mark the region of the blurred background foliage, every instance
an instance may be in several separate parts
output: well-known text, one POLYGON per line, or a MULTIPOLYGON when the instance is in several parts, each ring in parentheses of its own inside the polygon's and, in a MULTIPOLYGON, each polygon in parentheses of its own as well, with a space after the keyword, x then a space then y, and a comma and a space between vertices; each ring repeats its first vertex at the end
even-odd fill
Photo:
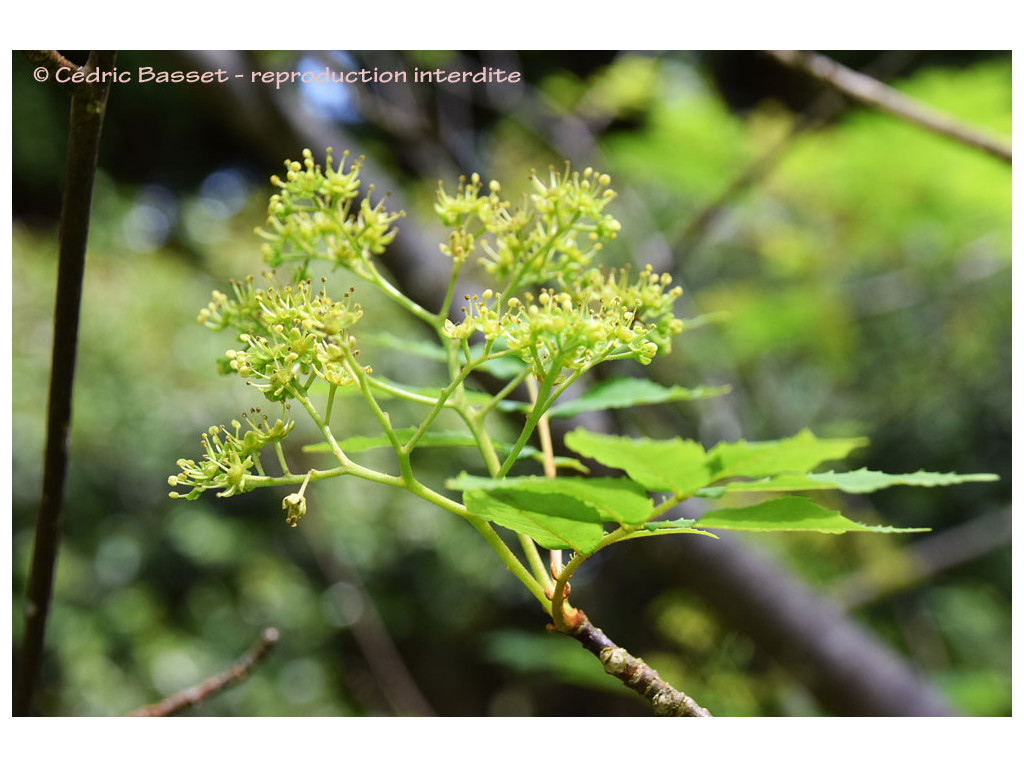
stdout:
MULTIPOLYGON (((647 370, 618 369, 673 385, 730 384, 733 393, 716 400, 610 414, 625 434, 701 439, 773 439, 807 427, 822 436, 865 435, 872 443, 851 464, 889 471, 997 472, 1002 481, 944 489, 893 489, 843 504, 855 519, 934 528, 934 535, 899 537, 778 535, 743 539, 843 606, 969 715, 1010 714, 1010 166, 869 109, 851 109, 808 132, 792 130, 820 96, 819 90, 754 53, 500 52, 377 52, 251 52, 236 60, 261 70, 500 66, 525 73, 521 86, 390 86, 250 87, 245 93, 280 100, 277 124, 232 102, 217 86, 115 85, 104 130, 84 294, 64 535, 38 709, 46 715, 117 715, 187 687, 229 665, 268 625, 281 629, 282 642, 251 679, 194 710, 198 715, 646 715, 646 707, 573 642, 544 632, 544 616, 468 525, 410 497, 347 478, 311 487, 310 515, 294 530, 284 524, 280 488, 229 499, 169 500, 166 482, 178 457, 197 455, 199 433, 261 402, 236 379, 218 379, 213 361, 233 343, 194 322, 212 290, 261 268, 253 227, 262 223, 271 174, 300 153, 311 124, 344 131, 372 168, 388 173, 422 234, 437 235, 429 219, 436 181, 475 171, 511 190, 526 189, 526 171, 569 160, 611 173, 625 230, 609 259, 667 270, 684 286, 683 313, 725 312, 724 320, 693 332, 647 370), (730 185, 758 166, 748 184, 730 185)), ((715 606, 649 563, 652 551, 685 558, 685 548, 655 540, 616 548, 594 559, 575 579, 574 600, 613 637, 719 715, 827 715, 799 678, 717 617, 715 606)), ((15 661, 39 489, 68 97, 56 85, 34 83, 28 61, 13 53, 13 616, 15 661)), ((965 121, 1008 135, 1012 111, 1009 53, 934 52, 906 56, 891 84, 965 121)), ((122 52, 118 67, 206 69, 213 54, 122 52)), ((431 371, 383 343, 363 351, 376 367, 427 384, 431 371)), ((471 454, 429 452, 419 470, 433 484, 477 462, 471 454)), ((397 336, 421 332, 365 291, 366 316, 397 336)), ((351 434, 373 434, 372 418, 346 405, 351 434)), ((837 57, 857 67, 878 59, 878 52, 847 52, 837 57)))

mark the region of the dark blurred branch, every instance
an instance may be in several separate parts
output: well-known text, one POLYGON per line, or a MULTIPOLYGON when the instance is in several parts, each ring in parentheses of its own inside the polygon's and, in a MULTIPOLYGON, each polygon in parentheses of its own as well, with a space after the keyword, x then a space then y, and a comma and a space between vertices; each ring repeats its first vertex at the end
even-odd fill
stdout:
POLYGON ((854 100, 920 126, 930 131, 983 151, 1012 164, 1012 146, 1004 140, 956 120, 948 115, 909 97, 873 78, 845 67, 826 57, 816 53, 796 51, 766 51, 767 55, 784 65, 802 72, 828 85, 854 100))
POLYGON ((698 717, 712 717, 711 713, 699 705, 690 697, 674 688, 660 677, 658 673, 641 659, 633 656, 625 649, 616 645, 603 632, 584 617, 581 623, 573 630, 566 633, 578 641, 601 661, 606 673, 613 675, 650 702, 656 715, 663 716, 698 717))
MULTIPOLYGON (((46 626, 52 595, 53 580, 59 545, 70 430, 74 372, 92 193, 102 128, 110 84, 102 83, 80 83, 73 91, 59 238, 59 254, 51 370, 41 499, 27 589, 24 632, 13 702, 13 715, 29 715, 42 658, 46 626)), ((84 69, 105 71, 112 68, 116 57, 114 52, 93 51, 84 69)), ((53 51, 51 61, 63 59, 53 51)))
POLYGON ((143 707, 128 713, 130 717, 160 717, 172 715, 198 704, 229 687, 244 681, 253 667, 261 661, 273 648, 279 639, 279 631, 274 628, 267 628, 261 634, 260 638, 230 667, 197 685, 154 704, 143 707))
POLYGON ((762 649, 803 683, 826 711, 840 716, 948 716, 958 714, 930 685, 905 662, 840 609, 774 563, 730 536, 722 535, 716 540, 696 540, 704 537, 688 537, 672 542, 651 542, 651 560, 664 582, 682 586, 695 592, 732 627, 751 637, 762 649))

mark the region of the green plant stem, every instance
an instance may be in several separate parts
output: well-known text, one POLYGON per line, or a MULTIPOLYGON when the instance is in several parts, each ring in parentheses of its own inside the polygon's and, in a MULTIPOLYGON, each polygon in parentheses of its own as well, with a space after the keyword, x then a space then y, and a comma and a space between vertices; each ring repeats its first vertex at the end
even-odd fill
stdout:
POLYGON ((402 444, 395 432, 388 415, 380 406, 372 392, 367 375, 355 359, 353 352, 347 345, 342 345, 343 353, 351 375, 357 381, 361 394, 380 424, 400 461, 404 458, 403 475, 405 471, 405 464, 408 464, 408 457, 402 450, 402 444))
MULTIPOLYGON (((345 474, 350 474, 385 484, 404 487, 419 496, 440 507, 467 519, 478 531, 499 555, 508 568, 548 610, 550 605, 544 593, 544 588, 494 531, 490 524, 468 513, 463 505, 457 503, 424 485, 413 476, 408 455, 391 426, 389 417, 383 412, 372 393, 369 383, 370 379, 352 357, 351 351, 346 348, 344 353, 352 374, 358 382, 363 396, 385 431, 400 463, 401 478, 374 471, 354 462, 341 451, 328 426, 321 418, 308 398, 291 387, 291 392, 317 424, 341 464, 345 474)), ((277 482, 282 484, 292 478, 274 478, 277 482)), ((258 478, 254 478, 253 487, 262 484, 258 478)), ((315 473, 305 478, 321 479, 315 473)))
POLYGON ((483 417, 468 407, 456 409, 470 430, 487 467, 489 473, 493 478, 500 469, 501 464, 489 434, 483 422, 483 417))
POLYGON ((331 383, 329 390, 327 402, 325 410, 324 420, 326 424, 330 425, 334 401, 337 388, 337 385, 331 383))
POLYGON ((338 461, 341 467, 345 468, 359 465, 351 461, 337 443, 329 426, 320 416, 309 398, 289 385, 289 392, 303 407, 319 429, 330 447, 332 453, 338 461))
POLYGON ((449 404, 449 400, 454 392, 459 391, 466 378, 476 365, 483 361, 475 363, 469 363, 456 374, 450 384, 444 388, 434 402, 432 409, 421 423, 415 433, 406 443, 402 450, 406 453, 410 452, 437 416, 446 405, 456 409, 465 418, 465 406, 457 402, 449 404))
POLYGON ((585 554, 577 552, 559 572, 552 591, 552 616, 556 629, 563 632, 569 632, 574 625, 566 620, 567 608, 570 617, 575 611, 564 604, 568 593, 567 585, 575 572, 581 565, 598 551, 627 537, 637 530, 640 526, 621 526, 615 530, 603 536, 597 546, 592 552, 585 554))
MULTIPOLYGON (((535 404, 527 418, 526 422, 516 442, 502 466, 497 477, 505 477, 517 459, 519 454, 528 441, 544 411, 535 404)), ((546 400, 552 386, 553 375, 549 375, 540 385, 536 401, 546 400)))
POLYGON ((457 285, 457 280, 461 269, 462 261, 454 260, 452 274, 450 279, 442 306, 436 317, 437 322, 441 327, 447 318, 457 285))
POLYGON ((509 382, 483 406, 477 409, 477 414, 484 415, 494 409, 499 403, 504 401, 521 383, 529 377, 531 373, 531 369, 527 366, 509 382))
POLYGON ((372 260, 364 255, 360 262, 367 272, 368 279, 384 292, 387 296, 415 316, 436 330, 440 330, 444 320, 439 320, 439 316, 429 312, 392 285, 377 269, 372 260))
MULTIPOLYGON (((372 377, 367 381, 371 387, 378 390, 402 399, 420 404, 432 406, 437 403, 437 398, 411 392, 403 388, 389 382, 384 381, 377 377, 372 377)), ((445 403, 445 407, 455 407, 453 406, 445 403)))
MULTIPOLYGON (((482 415, 468 411, 460 411, 477 442, 478 447, 487 465, 489 474, 495 478, 500 471, 501 465, 489 435, 484 426, 482 415)), ((552 583, 552 579, 544 565, 533 539, 523 533, 517 533, 518 539, 536 580, 545 587, 549 587, 552 583)))
MULTIPOLYGON (((538 431, 540 438, 544 471, 547 478, 554 479, 558 473, 554 463, 553 446, 550 432, 548 414, 545 412, 538 421, 538 431)), ((549 550, 549 557, 550 575, 557 577, 562 569, 562 550, 549 550)), ((528 390, 534 407, 536 407, 537 386, 535 380, 531 377, 526 380, 528 390)))
POLYGON ((281 440, 274 440, 273 445, 273 452, 276 457, 278 457, 278 462, 281 466, 281 471, 284 472, 290 473, 293 471, 288 468, 288 463, 285 459, 285 450, 281 444, 281 440))
POLYGON ((542 605, 547 613, 550 609, 550 602, 544 592, 544 588, 496 533, 488 522, 469 513, 463 505, 448 498, 421 483, 414 478, 405 485, 412 492, 439 507, 466 519, 482 536, 497 553, 508 569, 520 580, 542 605))

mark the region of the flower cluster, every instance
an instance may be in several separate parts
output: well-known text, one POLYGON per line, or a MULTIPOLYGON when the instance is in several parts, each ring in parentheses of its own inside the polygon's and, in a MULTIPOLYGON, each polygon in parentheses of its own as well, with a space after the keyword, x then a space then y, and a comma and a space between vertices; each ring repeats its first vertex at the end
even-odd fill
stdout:
POLYGON ((255 468, 262 474, 259 464, 259 454, 265 446, 283 440, 291 431, 296 424, 288 417, 287 405, 281 417, 272 426, 263 412, 255 408, 242 416, 249 428, 243 435, 241 422, 232 419, 233 433, 223 426, 212 426, 202 435, 201 444, 205 452, 199 462, 187 459, 180 459, 177 464, 181 472, 167 479, 171 486, 191 486, 192 490, 185 494, 172 491, 169 495, 174 498, 196 499, 204 490, 220 488, 224 489, 216 495, 225 497, 244 492, 246 479, 250 469, 255 468))
POLYGON ((442 222, 453 227, 449 241, 441 250, 456 260, 465 260, 475 249, 482 252, 481 264, 498 280, 504 282, 503 295, 487 290, 482 297, 467 297, 466 319, 460 324, 447 322, 443 331, 451 338, 467 339, 477 331, 490 341, 501 339, 543 378, 563 368, 582 371, 603 360, 631 357, 647 365, 659 351, 668 351, 671 336, 683 331, 683 323, 672 314, 672 305, 681 292, 668 275, 656 275, 648 265, 634 280, 628 270, 605 272, 589 265, 604 242, 616 238, 621 224, 604 210, 615 197, 608 175, 585 169, 582 173, 570 171, 568 164, 562 174, 551 170, 547 184, 532 173, 533 191, 520 211, 499 198, 500 186, 492 181, 485 196, 480 178, 474 174, 468 182, 463 178, 452 196, 439 187, 435 209, 442 222), (538 297, 526 291, 541 285, 538 297))
POLYGON ((257 233, 268 240, 263 249, 264 260, 274 268, 285 262, 300 262, 303 270, 311 260, 322 259, 340 266, 349 266, 382 253, 395 237, 393 222, 404 214, 385 210, 383 198, 374 206, 366 196, 359 200, 361 160, 356 160, 345 171, 345 153, 337 169, 332 167, 332 150, 327 149, 325 167, 315 164, 310 149, 303 150, 303 162, 287 161, 285 179, 273 175, 271 182, 282 190, 271 197, 268 207, 267 229, 256 229, 257 233))
POLYGON ((442 223, 453 228, 449 244, 441 250, 454 258, 464 259, 477 248, 483 253, 479 261, 489 273, 512 289, 521 285, 540 284, 556 278, 571 279, 588 266, 604 241, 613 239, 622 226, 603 210, 616 195, 608 186, 611 179, 588 168, 581 173, 572 171, 567 167, 560 175, 552 169, 547 185, 531 173, 533 191, 518 209, 500 198, 500 185, 494 180, 488 186, 488 194, 481 196, 483 185, 478 175, 461 179, 455 195, 450 195, 439 185, 435 210, 442 223))
POLYGON ((214 301, 200 316, 200 321, 221 324, 228 318, 252 319, 250 329, 238 337, 247 346, 242 350, 227 350, 225 369, 236 372, 262 391, 271 401, 286 400, 292 392, 306 389, 301 380, 312 373, 336 386, 344 386, 356 380, 351 358, 355 355, 354 340, 347 332, 362 316, 361 307, 353 302, 351 290, 345 293, 341 301, 333 301, 323 289, 315 295, 308 279, 293 285, 279 286, 271 273, 269 288, 242 292, 247 303, 223 299, 215 293, 214 301))
POLYGON ((672 279, 667 275, 655 275, 648 265, 634 282, 628 282, 628 269, 606 274, 597 269, 588 270, 576 281, 560 290, 544 288, 536 297, 531 293, 524 294, 525 302, 513 296, 503 303, 501 295, 488 290, 481 296, 467 297, 471 304, 462 323, 446 322, 445 333, 452 338, 466 339, 480 331, 489 342, 501 339, 507 347, 533 367, 535 376, 542 379, 564 368, 583 372, 601 361, 629 357, 648 365, 659 351, 668 345, 669 336, 682 331, 682 323, 672 315, 672 303, 682 293, 678 286, 665 291, 672 279))
POLYGON ((201 310, 197 319, 200 323, 213 330, 222 330, 230 326, 244 331, 260 323, 260 302, 253 276, 249 276, 242 282, 230 280, 232 297, 215 289, 212 294, 212 299, 208 306, 201 310))
POLYGON ((648 339, 657 345, 659 353, 668 353, 671 349, 671 337, 680 334, 684 328, 684 322, 673 315, 673 303, 684 292, 680 286, 671 286, 672 278, 668 273, 655 274, 651 266, 647 264, 634 281, 630 282, 630 269, 624 269, 605 273, 597 269, 590 270, 582 276, 575 291, 578 296, 586 296, 601 303, 628 308, 633 314, 636 321, 644 323, 648 339))

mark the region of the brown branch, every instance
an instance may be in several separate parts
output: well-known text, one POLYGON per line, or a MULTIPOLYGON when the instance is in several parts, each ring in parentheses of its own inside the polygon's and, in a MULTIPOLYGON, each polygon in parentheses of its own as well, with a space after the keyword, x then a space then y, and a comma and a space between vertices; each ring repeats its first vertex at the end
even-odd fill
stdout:
POLYGON ((145 706, 131 712, 126 716, 139 717, 160 717, 172 715, 201 703, 212 696, 232 686, 244 681, 253 667, 261 661, 272 649, 279 639, 279 631, 274 628, 267 628, 262 633, 257 642, 251 647, 232 665, 227 669, 194 686, 154 704, 145 706))
MULTIPOLYGON (((71 418, 72 392, 93 183, 98 159, 99 143, 110 83, 84 84, 83 88, 74 89, 72 98, 67 158, 59 235, 59 254, 51 370, 41 499, 36 525, 25 607, 25 628, 21 649, 17 684, 14 691, 13 714, 22 716, 30 714, 32 699, 42 660, 45 630, 52 596, 53 580, 59 545, 71 418)), ((86 65, 87 70, 107 70, 113 67, 116 53, 93 51, 86 65)), ((63 58, 54 52, 51 60, 63 58)))
POLYGON ((800 71, 826 84, 852 99, 918 125, 930 131, 983 151, 1012 164, 1012 145, 1000 137, 995 137, 972 126, 966 125, 946 114, 907 96, 873 78, 845 67, 826 57, 816 53, 795 51, 766 51, 767 55, 790 68, 800 71))
MULTIPOLYGON (((74 73, 82 69, 66 58, 57 51, 51 50, 43 50, 41 51, 26 51, 25 55, 28 60, 35 64, 45 67, 49 72, 51 77, 54 77, 58 69, 67 69, 74 73)), ((88 93, 91 89, 91 84, 66 81, 58 84, 73 95, 80 93, 88 93)), ((113 58, 109 63, 112 67, 113 58)))
POLYGON ((632 656, 628 651, 612 642, 600 628, 593 625, 582 613, 578 612, 582 619, 575 629, 565 633, 574 638, 599 659, 606 673, 613 675, 650 702, 656 715, 684 717, 712 717, 710 712, 696 703, 691 697, 673 687, 662 679, 656 671, 640 658, 632 656))

